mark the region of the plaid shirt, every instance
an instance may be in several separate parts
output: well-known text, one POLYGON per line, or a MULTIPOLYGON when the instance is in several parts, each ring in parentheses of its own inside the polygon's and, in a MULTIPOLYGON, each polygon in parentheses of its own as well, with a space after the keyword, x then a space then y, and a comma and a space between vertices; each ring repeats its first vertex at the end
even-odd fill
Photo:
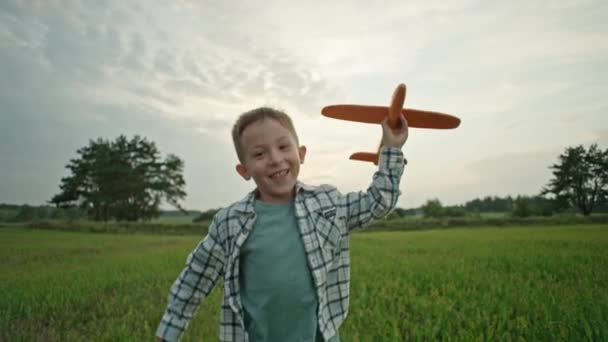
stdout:
MULTIPOLYGON (((400 193, 399 184, 405 163, 401 149, 384 147, 381 151, 378 170, 373 174, 373 182, 365 192, 352 192, 345 195, 340 194, 334 187, 326 185, 315 187, 297 182, 294 203, 296 218, 318 299, 318 327, 325 340, 335 335, 339 327, 347 316, 349 303, 350 265, 348 234, 350 230, 364 226, 387 215, 395 206, 400 193)), ((168 341, 176 341, 180 338, 203 298, 210 293, 218 280, 223 277, 224 296, 221 308, 220 331, 220 341, 248 341, 243 319, 244 315, 239 290, 239 252, 251 231, 255 220, 254 204, 256 191, 252 191, 245 198, 218 212, 212 220, 207 235, 188 257, 186 266, 170 289, 169 303, 157 331, 157 336, 168 341)))

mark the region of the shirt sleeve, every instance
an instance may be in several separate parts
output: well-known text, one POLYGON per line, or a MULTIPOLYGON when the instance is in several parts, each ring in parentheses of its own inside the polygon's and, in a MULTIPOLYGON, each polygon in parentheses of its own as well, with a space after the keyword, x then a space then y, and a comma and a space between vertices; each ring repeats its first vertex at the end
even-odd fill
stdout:
POLYGON ((347 193, 345 197, 348 217, 347 218, 348 229, 351 230, 368 225, 375 220, 388 215, 395 206, 400 195, 399 185, 406 161, 400 148, 392 147, 382 147, 379 157, 378 166, 378 170, 374 173, 372 182, 366 191, 353 192, 347 193))
POLYGON ((163 315, 156 333, 157 337, 167 341, 178 341, 185 330, 197 309, 202 299, 209 295, 223 272, 225 261, 225 254, 219 240, 215 219, 210 223, 209 232, 188 257, 185 267, 170 289, 168 299, 168 305, 163 315))

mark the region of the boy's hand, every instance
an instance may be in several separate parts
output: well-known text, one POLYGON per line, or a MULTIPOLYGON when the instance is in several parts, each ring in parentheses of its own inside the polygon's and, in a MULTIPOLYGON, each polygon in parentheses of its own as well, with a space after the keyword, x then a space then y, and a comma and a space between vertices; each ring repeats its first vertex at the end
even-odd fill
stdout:
POLYGON ((382 121, 382 126, 383 132, 382 143, 384 146, 402 148, 406 141, 408 137, 408 125, 407 121, 403 115, 400 115, 401 126, 396 129, 391 129, 388 125, 388 117, 382 121))

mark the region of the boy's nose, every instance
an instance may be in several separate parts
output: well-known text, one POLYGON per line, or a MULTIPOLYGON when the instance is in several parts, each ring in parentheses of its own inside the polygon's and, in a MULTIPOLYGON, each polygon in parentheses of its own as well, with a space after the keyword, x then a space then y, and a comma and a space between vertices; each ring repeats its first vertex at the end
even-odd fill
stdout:
POLYGON ((270 152, 270 162, 272 163, 276 163, 280 162, 281 158, 281 154, 277 151, 274 151, 274 150, 270 152))

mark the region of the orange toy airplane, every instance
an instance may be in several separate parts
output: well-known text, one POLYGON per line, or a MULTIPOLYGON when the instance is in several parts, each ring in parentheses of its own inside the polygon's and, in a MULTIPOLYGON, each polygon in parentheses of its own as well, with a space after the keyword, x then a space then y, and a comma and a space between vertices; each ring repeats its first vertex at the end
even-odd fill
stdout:
MULTIPOLYGON (((388 116, 388 126, 394 129, 398 129, 401 125, 399 117, 400 114, 404 116, 408 123, 408 127, 442 129, 450 129, 458 127, 460 123, 460 119, 451 115, 435 112, 413 109, 402 108, 405 100, 406 88, 404 84, 399 84, 393 94, 392 101, 390 107, 382 106, 348 105, 344 104, 327 106, 322 109, 322 115, 332 118, 345 120, 379 124, 388 116)), ((357 160, 378 163, 378 153, 356 152, 350 156, 350 160, 357 160)), ((382 141, 378 148, 378 152, 382 146, 382 141)))

